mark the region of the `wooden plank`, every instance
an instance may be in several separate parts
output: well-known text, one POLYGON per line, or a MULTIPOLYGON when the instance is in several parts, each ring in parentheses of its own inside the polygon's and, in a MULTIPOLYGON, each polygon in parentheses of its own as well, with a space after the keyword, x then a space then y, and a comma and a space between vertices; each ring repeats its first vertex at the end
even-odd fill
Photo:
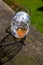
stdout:
POLYGON ((8 35, 8 33, 6 33, 6 31, 5 31, 7 27, 10 25, 11 19, 13 15, 13 13, 11 11, 9 11, 9 9, 5 3, 3 4, 3 1, 2 2, 0 2, 0 57, 2 61, 4 63, 4 65, 43 65, 43 35, 41 35, 40 33, 37 32, 37 30, 36 30, 32 26, 30 26, 30 31, 29 34, 26 39, 25 42, 26 42, 26 46, 23 46, 21 43, 16 43, 16 44, 14 44, 14 38, 12 37, 12 35, 8 35), (9 44, 9 43, 13 43, 13 45, 7 45, 7 46, 4 46, 4 44, 9 44), (1 41, 4 38, 4 40, 3 41, 1 41), (1 46, 2 44, 3 46, 1 46), (6 35, 7 35, 7 36, 6 35), (5 36, 6 36, 6 37, 5 36), (5 38, 4 37, 5 37, 5 38))

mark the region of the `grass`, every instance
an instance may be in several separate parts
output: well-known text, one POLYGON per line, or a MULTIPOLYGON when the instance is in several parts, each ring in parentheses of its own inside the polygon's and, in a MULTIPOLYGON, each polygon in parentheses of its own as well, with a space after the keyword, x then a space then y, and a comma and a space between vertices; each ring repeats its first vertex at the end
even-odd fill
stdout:
POLYGON ((39 31, 42 33, 43 33, 43 11, 38 11, 37 9, 41 7, 42 7, 43 3, 42 0, 8 0, 4 0, 7 4, 11 6, 13 9, 17 7, 20 5, 18 4, 23 5, 24 5, 30 8, 31 10, 31 16, 30 14, 32 22, 31 23, 33 26, 34 27, 39 31), (16 7, 15 7, 15 3, 17 5, 16 7), (14 2, 16 1, 17 3, 14 2))

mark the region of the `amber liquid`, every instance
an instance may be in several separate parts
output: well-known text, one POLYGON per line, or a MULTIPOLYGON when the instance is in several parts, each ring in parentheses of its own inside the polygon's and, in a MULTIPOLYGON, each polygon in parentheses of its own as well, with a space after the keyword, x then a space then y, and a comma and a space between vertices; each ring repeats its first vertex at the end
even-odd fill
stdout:
POLYGON ((17 34, 20 38, 22 38, 26 32, 26 30, 24 29, 20 29, 16 30, 17 34))

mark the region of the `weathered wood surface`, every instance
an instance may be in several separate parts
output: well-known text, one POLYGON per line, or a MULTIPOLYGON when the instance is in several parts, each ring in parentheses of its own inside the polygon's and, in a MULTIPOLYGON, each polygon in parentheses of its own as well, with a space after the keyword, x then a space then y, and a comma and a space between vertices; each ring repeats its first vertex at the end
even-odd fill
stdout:
POLYGON ((14 42, 14 38, 12 37, 12 35, 10 35, 8 33, 6 33, 5 29, 6 30, 6 28, 10 25, 11 19, 13 16, 14 15, 14 11, 11 8, 4 3, 3 3, 3 1, 0 0, 0 41, 5 37, 4 41, 0 43, 0 57, 3 63, 6 61, 9 61, 4 64, 4 65, 43 65, 43 35, 37 32, 32 26, 30 26, 30 32, 29 32, 29 35, 27 37, 25 41, 26 41, 26 46, 23 46, 21 43, 18 44, 18 43, 14 44, 13 45, 1 46, 1 45, 3 45, 3 44, 9 44, 9 43, 13 43, 14 42), (7 35, 7 36, 6 35, 7 35), (6 36, 6 37, 5 36, 6 36))

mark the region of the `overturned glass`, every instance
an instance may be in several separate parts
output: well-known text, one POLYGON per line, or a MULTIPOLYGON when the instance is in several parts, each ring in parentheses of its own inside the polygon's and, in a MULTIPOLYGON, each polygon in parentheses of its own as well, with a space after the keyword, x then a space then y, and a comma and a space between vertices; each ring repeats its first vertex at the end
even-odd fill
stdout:
POLYGON ((30 21, 30 16, 26 11, 22 10, 23 11, 19 10, 21 11, 17 11, 13 18, 11 22, 11 31, 13 36, 17 38, 23 38, 27 36, 29 32, 29 28, 31 20, 30 21))

